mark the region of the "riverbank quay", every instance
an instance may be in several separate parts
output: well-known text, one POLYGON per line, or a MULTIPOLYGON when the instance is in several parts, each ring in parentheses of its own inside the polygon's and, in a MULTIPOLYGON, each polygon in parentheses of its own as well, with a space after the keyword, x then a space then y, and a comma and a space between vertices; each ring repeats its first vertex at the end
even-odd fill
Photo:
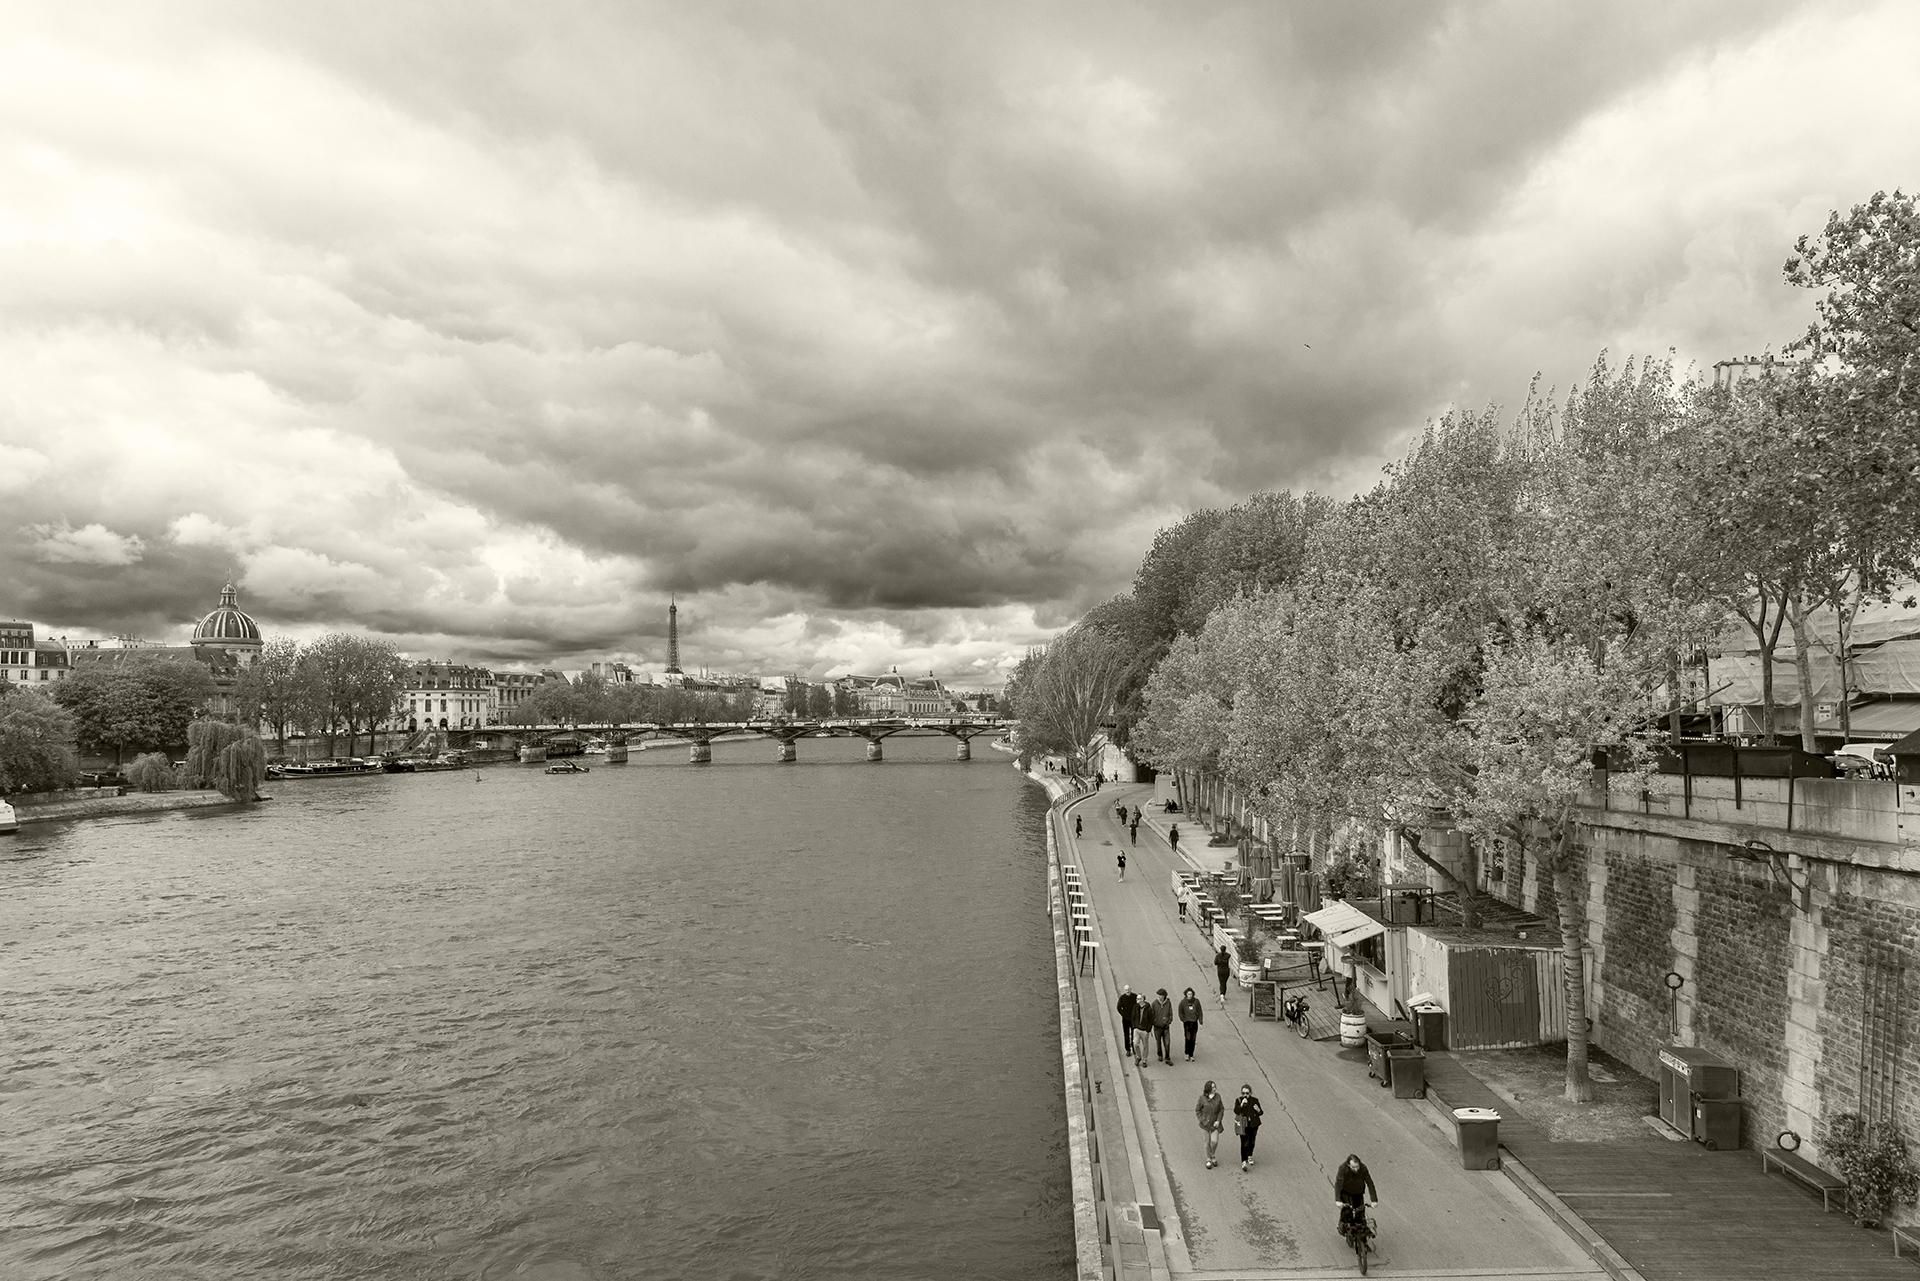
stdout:
POLYGON ((1370 1077, 1320 1042, 1301 1039, 1282 1023, 1251 1018, 1237 986, 1221 1005, 1206 940, 1177 914, 1171 872, 1196 865, 1170 848, 1157 825, 1131 844, 1115 807, 1148 804, 1151 788, 1128 783, 1072 793, 1066 780, 1039 774, 1052 796, 1050 904, 1057 940, 1074 930, 1077 899, 1093 949, 1062 946, 1061 967, 1072 961, 1072 994, 1062 994, 1063 1052, 1083 1060, 1084 1088, 1067 1087, 1077 1212, 1084 1194, 1098 1238, 1098 1260, 1080 1243, 1080 1275, 1121 1279, 1189 1277, 1225 1281, 1352 1275, 1354 1256, 1336 1232, 1331 1176, 1350 1151, 1367 1160, 1382 1194, 1374 1264, 1399 1277, 1601 1278, 1608 1274, 1507 1177, 1463 1169, 1450 1132, 1422 1102, 1384 1097, 1370 1077), (1174 1062, 1138 1068, 1124 1055, 1115 1007, 1122 983, 1150 997, 1163 986, 1176 1003, 1187 986, 1208 997, 1193 1064, 1184 1062, 1178 1025, 1173 1030, 1174 1062), (1252 1167, 1240 1169, 1238 1139, 1229 1131, 1220 1140, 1217 1166, 1208 1169, 1193 1106, 1206 1079, 1230 1100, 1247 1083, 1265 1106, 1252 1167), (1128 856, 1127 876, 1118 878, 1117 855, 1128 856))
POLYGON ((1917 1274, 1911 1259, 1893 1257, 1890 1233, 1861 1230, 1845 1213, 1824 1213, 1820 1200, 1797 1182, 1763 1172, 1758 1154, 1746 1149, 1711 1151, 1642 1116, 1633 1125, 1608 1127, 1603 1135, 1566 1136, 1581 1129, 1580 1105, 1556 1103, 1557 1072, 1545 1056, 1518 1053, 1460 1056, 1443 1052, 1426 1057, 1428 1100, 1442 1116, 1461 1106, 1497 1110, 1503 1171, 1578 1239, 1617 1281, 1743 1281, 1764 1276, 1845 1281, 1909 1281, 1917 1274), (1488 1063, 1504 1067, 1523 1062, 1540 1065, 1522 1072, 1535 1078, 1517 1089, 1511 1075, 1498 1089, 1484 1077, 1488 1063))
POLYGON ((12 802, 23 828, 29 823, 172 811, 235 804, 228 797, 213 789, 146 793, 131 793, 115 796, 95 795, 67 800, 51 800, 28 803, 17 797, 12 802))

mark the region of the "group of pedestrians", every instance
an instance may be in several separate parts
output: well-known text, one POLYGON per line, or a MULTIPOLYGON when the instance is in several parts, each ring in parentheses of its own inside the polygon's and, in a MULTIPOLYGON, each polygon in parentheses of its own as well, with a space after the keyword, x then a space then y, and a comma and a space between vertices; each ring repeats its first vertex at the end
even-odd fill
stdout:
POLYGON ((1137 1067, 1145 1068, 1149 1052, 1161 1063, 1171 1064, 1171 1026, 1177 1016, 1183 1027, 1185 1061, 1194 1062, 1199 1028, 1205 1017, 1203 1005, 1191 987, 1186 988, 1176 1008, 1164 987, 1150 998, 1135 993, 1130 985, 1123 985, 1117 1005, 1127 1055, 1133 1058, 1137 1067))

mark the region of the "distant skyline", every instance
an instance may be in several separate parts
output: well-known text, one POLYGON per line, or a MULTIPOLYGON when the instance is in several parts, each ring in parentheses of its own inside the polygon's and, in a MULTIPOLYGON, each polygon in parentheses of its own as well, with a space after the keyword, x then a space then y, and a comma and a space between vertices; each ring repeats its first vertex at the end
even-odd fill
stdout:
POLYGON ((1777 349, 1804 329, 1812 299, 1780 280, 1793 240, 1881 189, 1920 187, 1919 5, 1839 2, 1067 5, 837 4, 181 4, 8 5, 0 85, 0 613, 66 635, 182 636, 231 577, 269 635, 370 632, 413 654, 501 668, 664 667, 669 598, 676 598, 685 668, 811 676, 929 671, 960 687, 997 688, 1024 651, 1129 583, 1157 528, 1267 488, 1363 493, 1427 420, 1450 407, 1517 406, 1535 373, 1562 395, 1602 351, 1698 364, 1777 349))

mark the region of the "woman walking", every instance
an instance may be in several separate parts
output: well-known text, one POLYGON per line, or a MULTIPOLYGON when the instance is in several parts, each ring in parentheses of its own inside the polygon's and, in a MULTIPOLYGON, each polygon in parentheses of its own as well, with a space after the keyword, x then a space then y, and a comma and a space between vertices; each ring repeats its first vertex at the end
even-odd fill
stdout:
POLYGON ((1226 991, 1233 964, 1231 953, 1226 946, 1222 945, 1214 958, 1218 980, 1220 1003, 1223 1008, 1226 1003, 1226 991))
POLYGON ((1192 987, 1187 987, 1177 1010, 1178 1016, 1182 1022, 1184 1031, 1184 1050, 1186 1062, 1193 1062, 1199 1027, 1204 1018, 1203 1007, 1192 987))
POLYGON ((1224 1128, 1224 1100, 1216 1091, 1214 1081, 1208 1080, 1204 1086, 1195 1109, 1199 1125, 1206 1137, 1206 1157, 1205 1168, 1211 1169, 1217 1166, 1217 1147, 1220 1135, 1224 1128))
POLYGON ((1247 1172, 1253 1163, 1253 1154, 1263 1111, 1261 1103, 1253 1093, 1250 1085, 1243 1084, 1240 1094, 1233 1107, 1236 1132, 1240 1135, 1241 1169, 1247 1172))

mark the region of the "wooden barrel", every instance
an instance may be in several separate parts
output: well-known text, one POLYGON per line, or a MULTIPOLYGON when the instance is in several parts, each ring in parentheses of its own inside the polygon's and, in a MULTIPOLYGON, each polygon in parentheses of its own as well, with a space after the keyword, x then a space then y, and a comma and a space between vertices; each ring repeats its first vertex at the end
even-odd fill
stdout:
POLYGON ((1363 1014, 1349 1013, 1343 1012, 1340 1021, 1340 1042, 1343 1047, 1359 1047, 1365 1045, 1366 1035, 1366 1020, 1363 1014))

